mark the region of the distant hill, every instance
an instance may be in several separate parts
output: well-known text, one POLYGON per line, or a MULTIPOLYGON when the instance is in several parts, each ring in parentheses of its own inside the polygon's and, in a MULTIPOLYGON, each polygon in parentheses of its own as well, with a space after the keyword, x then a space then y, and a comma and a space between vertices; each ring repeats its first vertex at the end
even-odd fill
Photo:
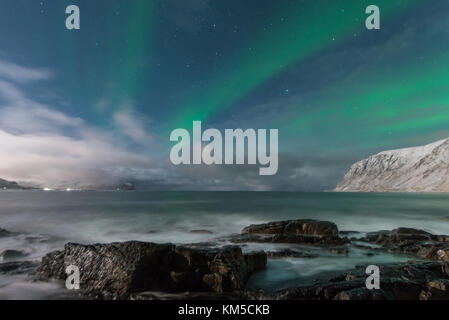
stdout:
POLYGON ((2 179, 0 179, 0 190, 9 189, 28 189, 30 188, 26 187, 20 185, 16 182, 13 182, 2 179))
POLYGON ((444 140, 439 141, 423 146, 395 150, 385 151, 370 157, 354 164, 337 186, 335 191, 342 192, 449 192, 449 138, 444 140))

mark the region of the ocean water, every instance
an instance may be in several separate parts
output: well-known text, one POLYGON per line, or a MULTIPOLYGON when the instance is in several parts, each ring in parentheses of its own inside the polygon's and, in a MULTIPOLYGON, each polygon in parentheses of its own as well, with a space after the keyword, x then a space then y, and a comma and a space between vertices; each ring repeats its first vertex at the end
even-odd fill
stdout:
MULTIPOLYGON (((238 232, 247 225, 277 220, 307 218, 334 221, 341 230, 351 230, 366 232, 404 227, 415 227, 434 233, 449 234, 449 194, 401 194, 331 193, 249 192, 53 192, 31 191, 2 191, 0 195, 0 227, 15 233, 12 237, 0 238, 0 252, 7 249, 23 250, 27 255, 23 260, 38 260, 45 254, 53 250, 61 249, 66 242, 92 243, 134 240, 157 242, 188 243, 210 241, 222 245, 227 243, 216 240, 238 232)), ((305 258, 270 260, 267 271, 255 275, 250 282, 251 287, 264 288, 284 287, 286 283, 301 283, 327 272, 348 269, 358 264, 371 262, 375 263, 405 261, 410 258, 385 254, 369 257, 358 249, 353 248, 348 255, 325 253, 314 259, 305 258)), ((0 275, 0 298, 44 298, 59 288, 54 284, 31 283, 27 277, 0 275)), ((244 250, 266 249, 278 250, 281 246, 255 244, 247 246, 244 250)))

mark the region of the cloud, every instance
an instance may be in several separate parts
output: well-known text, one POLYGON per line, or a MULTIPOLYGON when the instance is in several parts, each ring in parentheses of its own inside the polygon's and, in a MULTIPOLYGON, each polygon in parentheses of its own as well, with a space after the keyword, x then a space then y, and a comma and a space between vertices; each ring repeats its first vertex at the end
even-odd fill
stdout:
POLYGON ((147 131, 149 120, 131 107, 123 109, 112 114, 113 131, 106 131, 90 126, 84 120, 69 115, 29 98, 18 86, 0 79, 0 94, 4 101, 0 108, 0 177, 54 188, 76 187, 83 188, 111 185, 127 181, 132 182, 143 188, 153 190, 237 190, 260 191, 282 190, 297 191, 316 191, 333 188, 346 171, 348 163, 352 163, 355 159, 330 159, 315 157, 301 157, 288 153, 280 153, 279 158, 279 170, 276 176, 259 176, 259 165, 207 166, 175 166, 169 162, 168 153, 162 153, 158 159, 149 155, 155 142, 154 136, 147 131), (130 151, 129 140, 139 146, 144 146, 143 151, 130 151), (127 138, 127 143, 120 144, 117 135, 127 138))
POLYGON ((311 156, 300 156, 290 153, 279 153, 279 172, 273 176, 259 176, 259 165, 245 165, 175 166, 168 162, 164 162, 164 183, 159 184, 159 189, 184 190, 204 190, 227 191, 235 190, 248 191, 320 191, 333 189, 349 168, 350 164, 357 159, 353 157, 335 157, 331 158, 311 156))
POLYGON ((3 61, 0 61, 0 77, 8 79, 16 82, 23 83, 40 80, 46 80, 50 79, 53 75, 49 70, 45 69, 40 69, 28 68, 24 67, 11 63, 3 61))
POLYGON ((64 129, 75 129, 83 124, 83 121, 79 118, 70 117, 59 111, 53 110, 46 106, 27 98, 24 93, 19 88, 12 84, 5 81, 0 80, 0 96, 4 102, 0 106, 1 110, 0 125, 0 129, 16 134, 49 134, 58 132, 64 129))
POLYGON ((135 143, 142 146, 151 147, 153 143, 153 137, 147 132, 146 127, 149 121, 146 116, 136 111, 131 107, 129 107, 124 109, 113 114, 113 118, 115 126, 120 130, 122 134, 123 134, 129 138, 135 143))
MULTIPOLYGON (((147 134, 143 126, 144 121, 137 114, 129 111, 114 115, 118 126, 111 131, 101 130, 91 126, 81 119, 56 110, 52 107, 41 103, 27 96, 20 84, 4 78, 10 77, 0 71, 0 160, 0 177, 43 186, 54 187, 83 187, 104 185, 118 183, 129 178, 129 173, 122 168, 134 168, 145 173, 147 178, 151 178, 158 172, 152 169, 153 165, 152 161, 148 154, 129 151, 125 145, 120 145, 115 138, 117 134, 128 136, 140 143, 151 140, 151 136, 147 134)), ((21 75, 14 79, 45 79, 44 75, 16 66, 21 71, 21 75)), ((12 65, 0 62, 0 67, 6 65, 12 65)))
POLYGON ((16 135, 0 130, 0 156, 3 160, 0 164, 0 172, 4 178, 37 184, 42 186, 61 187, 83 187, 117 183, 126 177, 114 175, 113 169, 124 165, 133 166, 148 166, 150 163, 146 157, 139 155, 133 154, 115 146, 111 143, 97 138, 91 135, 80 139, 76 139, 60 135, 43 136, 23 135, 16 135))
POLYGON ((291 153, 279 153, 279 173, 274 176, 259 176, 259 165, 185 166, 175 166, 170 163, 167 149, 158 148, 159 137, 148 130, 152 122, 144 115, 138 112, 131 103, 126 107, 111 114, 111 127, 107 130, 94 127, 82 119, 57 110, 52 106, 41 103, 27 94, 22 81, 15 82, 0 75, 0 160, 0 178, 38 185, 43 187, 64 188, 84 188, 113 185, 124 182, 133 182, 139 187, 150 190, 237 190, 260 191, 282 190, 295 191, 319 191, 333 188, 355 159, 344 157, 340 159, 310 156, 298 156, 291 153))

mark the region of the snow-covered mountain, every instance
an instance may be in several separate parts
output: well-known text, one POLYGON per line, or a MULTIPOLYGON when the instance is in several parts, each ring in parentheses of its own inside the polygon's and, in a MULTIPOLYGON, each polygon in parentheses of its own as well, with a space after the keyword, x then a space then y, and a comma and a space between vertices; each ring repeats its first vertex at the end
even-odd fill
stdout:
POLYGON ((417 147, 385 151, 370 157, 354 164, 337 186, 335 191, 346 192, 449 192, 449 138, 428 145, 417 147))

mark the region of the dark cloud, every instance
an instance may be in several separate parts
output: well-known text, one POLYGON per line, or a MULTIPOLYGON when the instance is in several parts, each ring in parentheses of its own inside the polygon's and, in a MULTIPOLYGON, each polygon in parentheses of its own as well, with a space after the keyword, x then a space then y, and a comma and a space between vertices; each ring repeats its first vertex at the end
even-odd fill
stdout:
POLYGON ((340 157, 334 158, 298 156, 290 153, 280 153, 279 158, 279 169, 277 174, 272 176, 259 176, 259 165, 214 165, 210 166, 200 165, 187 165, 175 166, 168 162, 163 163, 162 170, 164 177, 158 180, 134 180, 136 184, 144 188, 162 190, 205 190, 228 191, 238 190, 249 191, 320 191, 333 189, 349 168, 352 163, 357 159, 353 157, 340 157))

